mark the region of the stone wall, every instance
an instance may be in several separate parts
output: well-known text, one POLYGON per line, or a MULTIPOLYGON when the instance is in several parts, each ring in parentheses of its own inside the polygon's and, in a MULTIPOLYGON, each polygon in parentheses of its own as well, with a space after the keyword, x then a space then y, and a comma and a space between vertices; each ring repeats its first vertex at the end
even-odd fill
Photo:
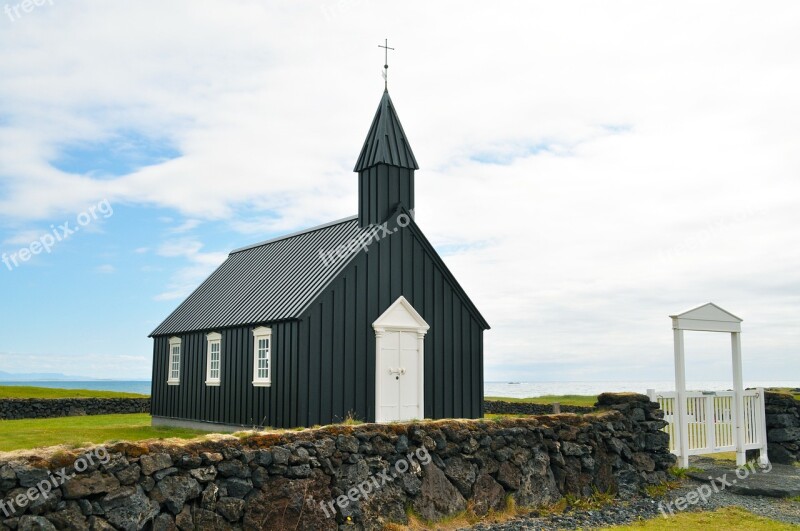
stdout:
MULTIPOLYGON (((553 413, 553 406, 549 405, 528 403, 510 402, 498 400, 488 400, 484 402, 484 413, 502 414, 548 415, 553 413)), ((591 407, 564 405, 560 405, 561 413, 571 413, 582 414, 596 411, 596 408, 591 407)))
POLYGON ((102 529, 230 529, 333 529, 350 523, 354 529, 380 529, 388 522, 406 523, 406 507, 431 521, 469 509, 480 515, 505 505, 509 495, 521 506, 538 506, 555 502, 566 494, 589 495, 595 489, 615 491, 626 497, 664 479, 675 458, 668 452, 662 412, 643 395, 600 395, 599 404, 608 410, 581 416, 569 414, 498 420, 447 420, 389 424, 337 425, 317 429, 260 433, 241 438, 221 434, 178 444, 161 442, 119 443, 105 448, 20 455, 0 459, 0 530, 102 529), (48 484, 48 498, 41 497, 20 508, 40 487, 48 484))
POLYGON ((30 418, 48 418, 70 416, 129 413, 148 413, 150 409, 150 398, 71 398, 69 399, 0 399, 0 420, 8 420, 30 418))
POLYGON ((766 392, 765 408, 767 429, 768 453, 770 461, 777 463, 790 464, 800 460, 800 402, 788 394, 772 392, 766 392))

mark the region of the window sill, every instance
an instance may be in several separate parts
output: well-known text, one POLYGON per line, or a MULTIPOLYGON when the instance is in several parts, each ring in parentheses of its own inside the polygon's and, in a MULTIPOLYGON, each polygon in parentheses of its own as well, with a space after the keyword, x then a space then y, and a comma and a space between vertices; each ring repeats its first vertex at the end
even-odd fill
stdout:
POLYGON ((271 382, 269 381, 253 381, 252 383, 254 387, 269 387, 271 386, 271 382))
POLYGON ((178 381, 168 381, 167 384, 171 386, 179 385, 181 383, 178 381))
POLYGON ((211 386, 218 387, 221 385, 221 381, 206 381, 205 384, 207 386, 211 386))

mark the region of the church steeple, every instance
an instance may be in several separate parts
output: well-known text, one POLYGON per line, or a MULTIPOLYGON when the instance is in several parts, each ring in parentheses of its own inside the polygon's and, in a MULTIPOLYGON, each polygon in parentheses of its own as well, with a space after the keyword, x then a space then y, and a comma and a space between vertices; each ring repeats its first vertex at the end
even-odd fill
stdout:
POLYGON ((388 92, 384 91, 381 101, 355 166, 354 171, 359 173, 359 219, 361 227, 373 223, 383 223, 399 202, 409 210, 414 210, 414 171, 419 168, 388 92))

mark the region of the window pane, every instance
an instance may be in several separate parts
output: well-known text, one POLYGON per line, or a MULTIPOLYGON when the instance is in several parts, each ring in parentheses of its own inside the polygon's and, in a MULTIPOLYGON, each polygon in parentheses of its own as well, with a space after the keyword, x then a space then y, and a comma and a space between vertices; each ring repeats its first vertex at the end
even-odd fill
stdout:
POLYGON ((213 341, 209 341, 208 346, 208 366, 207 379, 209 380, 220 381, 221 352, 221 344, 220 340, 215 340, 213 341))
POLYGON ((270 356, 270 340, 269 335, 265 337, 256 337, 255 368, 256 366, 255 377, 258 380, 270 380, 270 374, 269 360, 270 356))

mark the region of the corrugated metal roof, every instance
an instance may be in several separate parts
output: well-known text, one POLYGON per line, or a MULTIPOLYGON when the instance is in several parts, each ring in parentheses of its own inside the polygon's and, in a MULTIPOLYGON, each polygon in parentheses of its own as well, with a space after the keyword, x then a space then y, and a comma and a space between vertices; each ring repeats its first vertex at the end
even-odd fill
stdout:
POLYGON ((359 228, 357 216, 337 221, 233 251, 222 265, 203 282, 150 336, 156 336, 274 321, 295 318, 329 282, 353 256, 349 252, 340 257, 330 251, 366 235, 375 228, 359 228), (326 253, 325 261, 320 255, 326 253))
POLYGON ((381 163, 415 170, 419 168, 388 92, 385 91, 354 169, 357 172, 381 163))

